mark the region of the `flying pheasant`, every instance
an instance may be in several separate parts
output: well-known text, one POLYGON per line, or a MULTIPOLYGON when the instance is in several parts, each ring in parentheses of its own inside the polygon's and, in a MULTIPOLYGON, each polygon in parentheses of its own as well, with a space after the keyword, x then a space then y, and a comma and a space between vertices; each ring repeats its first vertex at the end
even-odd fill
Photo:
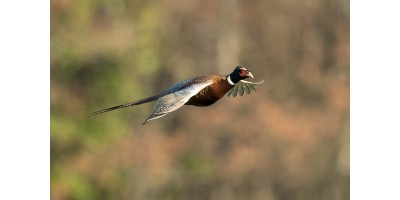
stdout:
POLYGON ((251 90, 255 90, 254 86, 263 83, 263 81, 259 82, 249 82, 243 80, 249 77, 254 78, 251 72, 246 68, 237 66, 231 74, 227 75, 212 75, 200 76, 188 79, 185 80, 175 85, 169 89, 157 95, 132 102, 104 109, 89 114, 90 117, 103 113, 118 109, 150 102, 156 101, 154 112, 142 123, 145 124, 150 121, 164 116, 169 113, 178 109, 183 105, 206 106, 211 105, 217 101, 225 95, 236 97, 238 93, 241 97, 245 92, 250 94, 251 90))

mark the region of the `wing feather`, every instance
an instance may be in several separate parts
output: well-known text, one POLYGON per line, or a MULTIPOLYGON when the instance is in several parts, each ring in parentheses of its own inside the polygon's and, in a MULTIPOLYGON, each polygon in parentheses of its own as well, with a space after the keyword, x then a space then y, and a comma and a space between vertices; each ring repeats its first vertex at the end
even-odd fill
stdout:
POLYGON ((244 87, 243 87, 247 94, 250 94, 251 90, 250 92, 250 89, 248 85, 244 85, 244 87))
POLYGON ((162 97, 157 100, 154 109, 153 113, 145 120, 143 124, 145 124, 150 121, 164 116, 169 113, 178 109, 186 103, 191 97, 195 95, 201 90, 210 85, 211 85, 211 81, 205 81, 207 82, 198 83, 190 85, 181 89, 169 94, 162 97))
POLYGON ((237 83, 236 83, 234 87, 226 93, 227 97, 232 96, 232 97, 236 97, 239 93, 240 97, 241 95, 242 97, 245 92, 248 94, 252 93, 251 92, 251 90, 256 91, 255 86, 260 84, 264 82, 264 80, 263 80, 259 82, 251 82, 242 80, 237 83))

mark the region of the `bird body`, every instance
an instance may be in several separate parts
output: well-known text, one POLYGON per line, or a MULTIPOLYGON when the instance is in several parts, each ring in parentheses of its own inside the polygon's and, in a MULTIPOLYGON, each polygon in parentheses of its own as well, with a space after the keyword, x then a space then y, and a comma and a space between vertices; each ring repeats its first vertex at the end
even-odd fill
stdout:
POLYGON ((238 94, 243 95, 245 91, 249 94, 251 89, 255 91, 254 86, 262 83, 263 81, 256 83, 245 81, 243 80, 253 76, 249 70, 243 67, 238 66, 230 75, 213 75, 199 76, 185 80, 175 85, 169 89, 157 95, 136 101, 108 108, 91 113, 89 117, 114 110, 118 109, 150 102, 156 101, 155 108, 152 114, 145 120, 143 124, 147 123, 149 121, 162 117, 171 112, 176 110, 184 105, 204 106, 208 106, 213 104, 225 95, 234 97, 238 94))
POLYGON ((206 79, 211 80, 212 84, 206 87, 201 90, 196 94, 190 98, 188 102, 185 103, 185 105, 204 106, 209 106, 213 104, 225 95, 233 86, 228 83, 227 78, 226 76, 220 75, 213 75, 211 76, 205 76, 206 79))

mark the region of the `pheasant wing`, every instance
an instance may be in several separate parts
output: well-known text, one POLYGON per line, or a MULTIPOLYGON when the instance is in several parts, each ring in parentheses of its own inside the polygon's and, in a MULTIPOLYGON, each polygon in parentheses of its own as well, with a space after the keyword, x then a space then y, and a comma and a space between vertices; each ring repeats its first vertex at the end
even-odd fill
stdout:
POLYGON ((251 92, 251 90, 256 91, 255 88, 255 86, 260 84, 264 82, 264 80, 263 80, 259 82, 251 82, 243 80, 242 80, 237 83, 236 83, 234 87, 226 93, 227 97, 231 97, 229 96, 235 97, 239 94, 241 96, 243 96, 244 93, 250 94, 251 92))
POLYGON ((208 86, 211 85, 211 81, 205 81, 201 82, 196 82, 192 84, 188 84, 180 85, 179 90, 177 86, 173 87, 173 92, 158 99, 154 108, 154 110, 152 114, 147 118, 143 124, 145 124, 149 121, 162 117, 171 112, 176 110, 185 104, 192 96, 196 95, 199 91, 208 86))

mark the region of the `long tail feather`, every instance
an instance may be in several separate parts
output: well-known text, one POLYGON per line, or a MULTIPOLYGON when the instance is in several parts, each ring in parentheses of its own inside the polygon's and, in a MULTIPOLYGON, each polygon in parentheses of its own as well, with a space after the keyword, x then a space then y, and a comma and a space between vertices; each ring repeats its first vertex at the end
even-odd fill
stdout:
POLYGON ((157 100, 164 95, 157 95, 155 96, 149 97, 147 98, 132 102, 116 106, 108 108, 93 112, 89 114, 88 118, 92 117, 96 115, 111 111, 118 109, 125 108, 130 106, 139 105, 145 103, 151 102, 157 100))

